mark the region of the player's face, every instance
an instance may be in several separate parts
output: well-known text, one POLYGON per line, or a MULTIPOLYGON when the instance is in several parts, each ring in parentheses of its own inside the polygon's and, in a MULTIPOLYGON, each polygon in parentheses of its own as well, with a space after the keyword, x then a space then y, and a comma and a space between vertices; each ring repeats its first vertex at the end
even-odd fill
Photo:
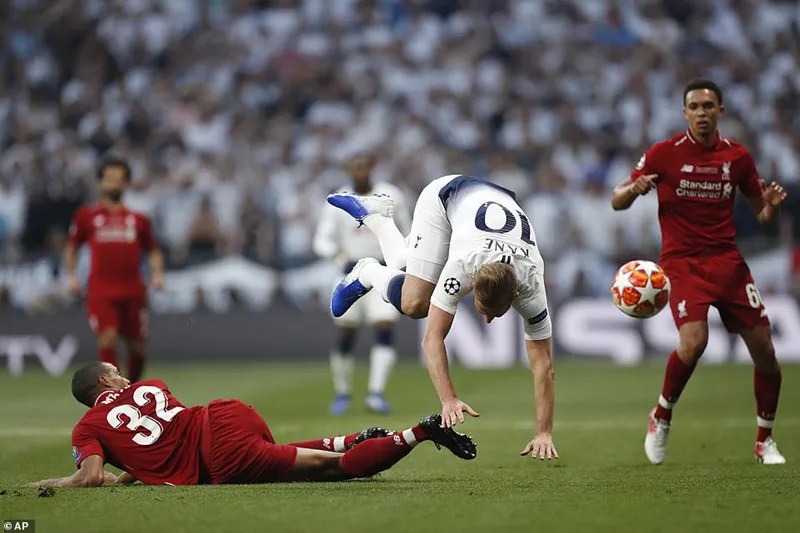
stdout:
POLYGON ((113 202, 119 202, 128 185, 127 175, 125 169, 119 166, 109 166, 104 169, 103 174, 100 180, 100 188, 103 195, 113 202))
POLYGON ((119 369, 108 363, 109 368, 107 373, 99 378, 100 383, 105 387, 112 390, 120 390, 129 386, 131 381, 121 376, 119 369))
POLYGON ((371 158, 367 157, 359 157, 351 161, 347 169, 356 186, 361 186, 366 185, 369 181, 370 175, 374 167, 374 164, 371 158))
POLYGON ((692 133, 699 137, 705 137, 713 135, 716 131, 718 120, 724 113, 724 107, 719 104, 716 94, 712 91, 707 89, 697 89, 687 93, 684 108, 684 114, 690 126, 692 133))

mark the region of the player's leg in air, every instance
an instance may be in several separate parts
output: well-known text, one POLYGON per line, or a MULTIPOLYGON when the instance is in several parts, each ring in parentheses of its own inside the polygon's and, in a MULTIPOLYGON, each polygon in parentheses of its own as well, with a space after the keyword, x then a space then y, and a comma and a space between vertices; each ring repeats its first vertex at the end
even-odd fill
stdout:
POLYGON ((119 307, 120 329, 120 335, 125 341, 128 353, 127 368, 127 377, 133 383, 140 381, 144 370, 147 356, 146 352, 149 320, 146 300, 132 299, 122 302, 119 307))
POLYGON ((407 239, 401 234, 393 219, 393 201, 387 196, 361 196, 340 193, 328 196, 328 203, 347 212, 357 221, 367 226, 377 236, 386 264, 385 268, 374 259, 367 258, 360 260, 334 291, 331 306, 334 316, 340 316, 356 301, 373 288, 377 288, 384 300, 392 304, 401 313, 412 318, 423 318, 427 316, 434 288, 448 256, 451 232, 450 224, 438 194, 443 185, 451 181, 454 176, 445 176, 432 182, 422 191, 415 207, 411 229, 407 239))
POLYGON ((96 337, 98 353, 98 360, 102 362, 107 362, 117 367, 117 346, 119 338, 118 330, 119 320, 119 314, 118 309, 114 302, 108 299, 102 298, 93 298, 90 296, 86 302, 86 308, 90 326, 96 337))

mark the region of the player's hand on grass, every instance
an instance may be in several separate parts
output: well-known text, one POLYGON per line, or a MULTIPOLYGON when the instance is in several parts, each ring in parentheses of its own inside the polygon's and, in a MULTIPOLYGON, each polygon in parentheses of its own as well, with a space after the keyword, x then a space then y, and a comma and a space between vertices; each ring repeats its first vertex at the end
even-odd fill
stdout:
POLYGON ((776 207, 780 205, 787 197, 787 193, 781 185, 774 181, 767 187, 765 184, 762 194, 763 201, 767 204, 776 207))
POLYGON ((164 290, 164 279, 163 274, 157 273, 159 274, 153 274, 150 279, 150 284, 153 289, 157 291, 161 291, 164 290))
POLYGON ((529 442, 520 454, 522 456, 526 456, 530 454, 533 459, 538 458, 543 461, 546 457, 549 460, 558 459, 558 454, 553 443, 552 435, 544 433, 539 433, 534 439, 529 442))
POLYGON ((473 410, 470 406, 456 398, 451 399, 442 403, 442 425, 446 428, 454 427, 458 423, 465 423, 464 411, 473 417, 480 417, 479 413, 473 410))
POLYGON ((656 189, 656 182, 659 176, 655 174, 650 175, 646 175, 639 177, 636 181, 632 183, 631 189, 635 194, 640 195, 645 195, 652 189, 656 189))
POLYGON ((104 482, 102 482, 106 485, 114 485, 118 484, 118 476, 110 472, 106 471, 104 471, 104 482))

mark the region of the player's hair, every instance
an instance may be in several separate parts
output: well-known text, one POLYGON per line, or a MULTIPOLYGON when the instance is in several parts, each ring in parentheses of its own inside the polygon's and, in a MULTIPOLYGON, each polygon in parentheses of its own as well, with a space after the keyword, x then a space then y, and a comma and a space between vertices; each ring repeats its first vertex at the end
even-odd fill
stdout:
POLYGON ((476 274, 474 285, 474 297, 486 310, 495 310, 509 304, 513 299, 517 291, 517 278, 514 268, 509 264, 498 262, 494 262, 481 267, 476 274))
POLYGON ((87 407, 93 407, 95 401, 100 391, 99 377, 109 374, 110 365, 102 362, 95 362, 77 369, 71 378, 71 391, 76 400, 87 407))
POLYGON ((111 155, 103 157, 103 158, 98 165, 97 170, 97 179, 101 180, 106 169, 112 167, 118 167, 123 169, 125 174, 125 181, 130 182, 132 177, 131 168, 127 160, 118 156, 111 155))
POLYGON ((723 91, 714 81, 708 78, 701 77, 699 78, 695 78, 689 81, 684 88, 683 95, 683 105, 685 106, 688 93, 695 90, 709 90, 715 93, 720 106, 723 105, 723 91))

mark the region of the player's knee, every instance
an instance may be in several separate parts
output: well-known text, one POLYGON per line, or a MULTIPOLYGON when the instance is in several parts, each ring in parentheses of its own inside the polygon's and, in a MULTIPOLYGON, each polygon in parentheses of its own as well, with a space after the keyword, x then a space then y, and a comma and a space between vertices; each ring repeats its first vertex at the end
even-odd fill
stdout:
POLYGON ((356 338, 356 330, 349 328, 341 328, 338 333, 337 346, 337 350, 342 354, 350 354, 353 350, 356 338))
POLYGON ((402 303, 402 308, 403 314, 413 319, 419 319, 427 317, 430 304, 430 300, 415 296, 407 297, 404 293, 402 303))
POLYGON ((695 363, 701 357, 705 350, 708 342, 708 335, 706 331, 699 330, 686 333, 682 331, 679 351, 679 356, 685 363, 695 363))
POLYGON ((98 345, 102 348, 107 348, 114 347, 117 343, 119 338, 118 333, 116 329, 107 329, 102 331, 98 334, 97 339, 98 345))
POLYGON ((307 460, 307 466, 308 468, 319 473, 334 473, 341 470, 341 459, 339 455, 319 454, 315 454, 307 460))
POLYGON ((375 344, 382 346, 392 346, 394 341, 393 329, 390 324, 388 327, 382 326, 376 328, 375 335, 375 344))

